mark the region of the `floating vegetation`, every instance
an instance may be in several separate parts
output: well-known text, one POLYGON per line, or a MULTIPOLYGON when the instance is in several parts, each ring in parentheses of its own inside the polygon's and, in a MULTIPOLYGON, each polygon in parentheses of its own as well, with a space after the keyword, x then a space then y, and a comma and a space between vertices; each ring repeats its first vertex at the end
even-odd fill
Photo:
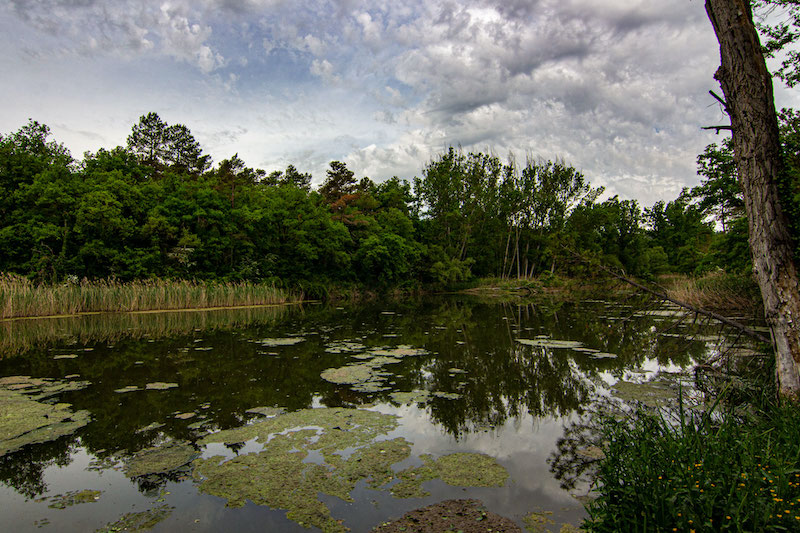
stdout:
POLYGON ((512 520, 487 510, 479 500, 469 500, 448 500, 410 511, 395 521, 384 523, 373 529, 373 533, 420 532, 464 532, 468 533, 479 532, 501 532, 510 533, 522 531, 512 520))
POLYGON ((250 414, 255 414, 260 415, 266 417, 274 417, 281 414, 285 412, 285 409, 281 408, 273 407, 255 407, 245 411, 245 413, 250 414))
POLYGON ((546 511, 544 512, 531 512, 523 517, 523 521, 526 530, 532 533, 543 533, 549 531, 549 526, 555 524, 555 521, 552 519, 553 511, 546 511))
POLYGON ((143 512, 127 513, 123 515, 120 519, 101 528, 96 530, 96 533, 112 533, 122 531, 141 531, 151 529, 159 523, 167 519, 171 514, 174 508, 165 504, 143 512))
POLYGON ((649 406, 654 407, 662 405, 666 402, 671 402, 676 401, 678 394, 676 383, 662 374, 658 374, 660 375, 654 380, 642 383, 635 383, 619 380, 612 388, 614 395, 627 402, 637 401, 649 406))
POLYGON ((430 396, 430 392, 423 390, 415 390, 417 391, 405 392, 394 392, 389 395, 393 402, 403 405, 418 402, 425 402, 430 396))
POLYGON ((374 369, 367 365, 350 365, 342 367, 325 369, 321 374, 322 379, 335 384, 360 384, 370 381, 373 377, 374 369))
POLYGON ((430 495, 422 487, 422 483, 438 478, 450 485, 468 487, 500 487, 504 485, 509 475, 506 469, 499 465, 495 459, 487 455, 476 453, 455 453, 434 459, 431 455, 421 455, 420 459, 424 462, 422 466, 409 468, 398 473, 397 476, 401 481, 391 487, 391 493, 395 496, 401 498, 422 497, 430 495))
POLYGON ((115 389, 115 393, 123 394, 124 393, 133 392, 141 390, 139 387, 130 385, 132 386, 126 386, 122 388, 118 389, 115 389))
POLYGON ((47 378, 33 378, 29 376, 9 376, 0 379, 0 388, 13 391, 20 391, 27 395, 32 399, 37 401, 55 396, 64 392, 82 390, 91 384, 87 381, 63 381, 47 378))
POLYGON ((303 337, 288 337, 286 338, 270 338, 262 339, 256 342, 261 345, 265 347, 269 347, 290 346, 298 344, 307 340, 303 337))
MULTIPOLYGON (((89 423, 90 415, 88 411, 71 411, 71 405, 66 403, 50 404, 42 403, 18 391, 0 388, 0 453, 0 457, 30 444, 47 442, 72 433, 89 423)), ((24 389, 27 394, 31 389, 24 389)))
POLYGON ((157 382, 149 383, 145 384, 145 390, 165 390, 173 388, 177 388, 179 386, 177 383, 157 382))
POLYGON ((516 339, 516 342, 528 346, 556 349, 574 349, 583 347, 582 343, 577 341, 561 340, 557 340, 543 337, 532 339, 516 339))
POLYGON ((425 481, 440 478, 446 483, 455 486, 503 486, 508 476, 507 472, 491 458, 482 454, 460 453, 434 459, 430 456, 422 456, 423 466, 395 473, 391 466, 410 457, 411 444, 403 438, 375 440, 397 427, 396 416, 356 409, 320 408, 280 414, 241 428, 222 431, 205 437, 199 442, 232 444, 255 439, 263 445, 261 452, 242 455, 229 459, 219 456, 194 461, 194 476, 200 484, 201 492, 225 498, 228 506, 241 507, 249 500, 256 504, 287 510, 287 518, 307 527, 315 526, 326 532, 347 531, 342 523, 331 516, 328 508, 319 498, 320 493, 352 502, 351 493, 359 481, 365 480, 370 488, 379 489, 400 476, 401 482, 389 490, 405 497, 424 495, 420 485, 425 481), (304 461, 313 450, 321 455, 323 463, 304 461), (355 449, 347 458, 340 452, 355 449))
POLYGON ((50 500, 48 507, 56 509, 63 509, 75 505, 95 502, 100 499, 102 491, 96 490, 83 490, 79 491, 71 491, 64 494, 59 494, 48 498, 44 498, 41 500, 50 500))
POLYGON ((403 357, 421 355, 429 352, 425 350, 404 345, 394 348, 384 348, 353 354, 353 358, 361 361, 360 363, 347 365, 342 367, 327 369, 321 373, 322 379, 340 385, 349 385, 352 390, 356 392, 372 393, 391 389, 386 386, 386 378, 393 374, 384 372, 379 369, 386 365, 401 363, 403 357))
POLYGON ((397 426, 397 417, 372 411, 338 408, 318 408, 301 410, 282 414, 278 416, 258 421, 250 425, 218 432, 207 436, 200 440, 200 444, 216 443, 233 444, 256 439, 263 444, 267 443, 272 435, 292 429, 313 427, 322 432, 313 449, 327 452, 332 445, 334 450, 352 446, 362 445, 381 434, 387 433, 397 426), (335 446, 344 444, 341 448, 335 446))
POLYGON ((138 452, 125 464, 123 471, 127 476, 132 478, 149 475, 165 474, 176 470, 192 462, 199 454, 190 444, 181 442, 171 442, 164 445, 148 448, 138 452))
POLYGON ((601 352, 598 352, 591 354, 591 357, 595 359, 616 359, 617 355, 609 353, 601 352))
POLYGON ((397 427, 397 417, 371 411, 335 408, 319 408, 281 414, 238 429, 221 431, 201 439, 201 443, 220 442, 230 444, 256 439, 265 446, 260 453, 242 455, 226 461, 222 456, 195 460, 194 474, 203 492, 225 498, 229 506, 242 506, 247 499, 257 504, 287 510, 287 517, 307 527, 315 526, 325 531, 346 531, 341 523, 331 517, 328 509, 318 498, 319 492, 351 501, 350 494, 359 480, 366 479, 371 487, 377 488, 393 479, 391 465, 409 457, 411 444, 400 438, 389 441, 371 441, 397 427), (323 455, 324 464, 302 462, 313 449, 323 455), (357 448, 346 460, 339 452, 349 448, 357 448))
POLYGON ((462 395, 458 393, 436 391, 431 394, 435 397, 450 400, 456 400, 462 398, 462 395))
POLYGON ((142 433, 158 429, 165 426, 165 424, 161 423, 154 422, 146 426, 141 428, 137 430, 136 429, 136 433, 142 433))
POLYGON ((334 354, 358 352, 365 350, 367 348, 363 343, 348 341, 338 341, 326 344, 325 348, 325 352, 334 354))
POLYGON ((418 356, 425 355, 429 353, 427 350, 420 348, 415 348, 409 345, 400 345, 394 348, 387 348, 374 350, 370 350, 372 354, 378 356, 386 356, 395 358, 399 358, 411 356, 418 356))
POLYGON ((185 412, 183 413, 179 413, 174 415, 174 418, 182 420, 185 420, 193 418, 198 414, 194 412, 185 412))
POLYGON ((76 354, 60 354, 62 355, 57 355, 53 357, 54 360, 73 359, 75 359, 79 356, 76 354))

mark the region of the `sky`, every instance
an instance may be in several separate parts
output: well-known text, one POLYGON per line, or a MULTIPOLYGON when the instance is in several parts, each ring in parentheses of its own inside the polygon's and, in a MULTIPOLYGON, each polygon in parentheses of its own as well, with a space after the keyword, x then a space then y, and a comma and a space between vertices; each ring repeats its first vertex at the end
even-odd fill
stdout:
MULTIPOLYGON (((406 179, 422 175, 425 165, 452 145, 505 157, 561 159, 581 170, 592 184, 605 186, 608 194, 638 200, 644 206, 675 198, 683 187, 697 185, 696 157, 709 144, 722 138, 700 127, 727 123, 709 90, 720 92, 713 75, 719 63, 719 48, 701 0, 227 0, 0 0, 0 134, 16 131, 31 118, 49 126, 55 138, 80 159, 84 152, 123 145, 138 117, 154 110, 169 124, 185 124, 216 163, 237 153, 249 166, 272 172, 292 164, 322 182, 329 161, 342 160, 357 174, 379 181, 395 176, 406 179)), ((800 95, 775 81, 777 107, 800 107, 800 95)))

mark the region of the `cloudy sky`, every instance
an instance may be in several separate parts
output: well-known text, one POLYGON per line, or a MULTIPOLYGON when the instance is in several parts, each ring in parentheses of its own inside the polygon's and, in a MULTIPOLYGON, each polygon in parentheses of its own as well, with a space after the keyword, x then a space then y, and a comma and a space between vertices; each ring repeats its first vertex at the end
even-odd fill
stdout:
MULTIPOLYGON (((237 153, 248 165, 271 171, 292 163, 321 182, 328 161, 343 160, 359 176, 367 175, 377 181, 396 175, 406 179, 420 174, 426 162, 452 144, 468 150, 490 150, 500 156, 563 158, 583 171, 593 184, 606 186, 609 192, 650 204, 659 199, 673 199, 682 187, 696 185, 695 158, 716 136, 700 127, 726 121, 707 90, 719 88, 712 77, 719 60, 717 44, 700 0, 256 0, 0 0, 0 133, 15 131, 31 117, 50 126, 55 136, 78 157, 85 151, 121 145, 140 115, 155 110, 168 124, 185 123, 216 162, 237 153)), ((777 105, 800 107, 800 97, 776 83, 777 105)))

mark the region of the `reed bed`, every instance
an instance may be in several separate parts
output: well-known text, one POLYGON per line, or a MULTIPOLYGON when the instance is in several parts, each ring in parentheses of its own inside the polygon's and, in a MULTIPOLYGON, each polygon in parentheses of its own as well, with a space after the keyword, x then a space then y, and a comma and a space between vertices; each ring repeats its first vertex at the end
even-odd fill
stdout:
POLYGON ((32 349, 38 350, 51 345, 82 345, 96 343, 115 343, 122 340, 156 339, 177 335, 190 334, 196 330, 209 331, 239 330, 248 327, 275 324, 300 308, 284 306, 259 306, 219 309, 182 310, 156 313, 108 313, 67 316, 58 318, 0 321, 0 359, 20 355, 32 349))
POLYGON ((667 286, 667 294, 671 297, 699 308, 723 311, 735 311, 753 313, 760 309, 761 302, 760 293, 756 283, 752 276, 727 274, 723 273, 711 273, 701 277, 692 277, 672 276, 659 280, 667 286))
POLYGON ((70 315, 91 312, 125 312, 267 305, 299 301, 301 297, 270 285, 244 282, 230 283, 204 283, 189 281, 157 280, 143 280, 124 283, 112 280, 94 281, 83 281, 53 285, 36 284, 20 276, 5 274, 0 277, 0 319, 70 315))

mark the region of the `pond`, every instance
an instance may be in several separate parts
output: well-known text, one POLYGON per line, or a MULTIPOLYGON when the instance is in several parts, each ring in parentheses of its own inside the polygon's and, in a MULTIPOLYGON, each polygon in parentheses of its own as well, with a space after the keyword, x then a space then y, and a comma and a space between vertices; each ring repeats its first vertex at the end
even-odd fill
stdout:
POLYGON ((330 531, 365 531, 416 508, 451 498, 475 498, 524 527, 524 517, 533 511, 540 524, 557 532, 563 523, 580 524, 587 487, 564 490, 551 468, 563 428, 602 399, 631 400, 639 383, 657 383, 644 391, 646 397, 674 396, 678 380, 669 378, 721 349, 727 341, 715 325, 698 325, 675 309, 605 301, 558 302, 498 301, 460 295, 341 305, 312 304, 232 310, 104 315, 0 323, 0 520, 7 531, 109 531, 148 526, 154 531, 307 531, 309 527, 330 531))

